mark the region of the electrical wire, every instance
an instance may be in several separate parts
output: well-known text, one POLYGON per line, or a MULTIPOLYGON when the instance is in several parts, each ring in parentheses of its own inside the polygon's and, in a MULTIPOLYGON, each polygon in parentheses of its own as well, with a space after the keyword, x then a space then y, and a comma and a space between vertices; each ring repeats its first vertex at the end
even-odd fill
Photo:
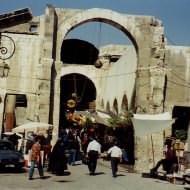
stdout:
POLYGON ((186 85, 176 82, 175 82, 171 80, 166 80, 169 82, 176 85, 183 87, 190 88, 190 86, 186 85))
POLYGON ((170 72, 179 79, 186 83, 186 84, 190 85, 189 81, 188 83, 184 78, 181 78, 179 73, 176 73, 173 71, 170 72))

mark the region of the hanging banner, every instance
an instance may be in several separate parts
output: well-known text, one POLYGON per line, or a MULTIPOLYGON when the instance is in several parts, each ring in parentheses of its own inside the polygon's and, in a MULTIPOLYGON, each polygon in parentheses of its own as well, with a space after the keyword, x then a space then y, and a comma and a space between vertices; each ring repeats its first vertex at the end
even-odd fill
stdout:
POLYGON ((171 127, 172 123, 176 122, 174 118, 173 120, 169 112, 164 112, 166 113, 156 114, 134 114, 134 116, 132 119, 133 127, 134 125, 135 136, 141 136, 150 135, 150 134, 163 131, 163 130, 168 128, 171 127))

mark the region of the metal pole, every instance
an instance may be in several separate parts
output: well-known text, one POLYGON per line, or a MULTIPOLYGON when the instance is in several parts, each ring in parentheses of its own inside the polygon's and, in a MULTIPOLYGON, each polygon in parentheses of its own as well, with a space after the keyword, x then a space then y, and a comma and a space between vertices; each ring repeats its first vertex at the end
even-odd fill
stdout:
POLYGON ((155 162, 154 149, 153 138, 151 133, 151 145, 152 149, 153 163, 153 168, 155 166, 155 162))

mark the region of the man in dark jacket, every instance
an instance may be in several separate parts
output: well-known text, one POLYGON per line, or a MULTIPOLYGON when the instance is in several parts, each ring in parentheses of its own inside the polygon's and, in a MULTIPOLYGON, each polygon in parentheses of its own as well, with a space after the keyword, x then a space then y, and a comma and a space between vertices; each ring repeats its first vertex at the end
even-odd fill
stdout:
POLYGON ((158 162, 155 167, 151 169, 151 174, 154 174, 152 175, 156 174, 157 171, 160 166, 162 165, 164 170, 165 170, 167 174, 173 173, 176 169, 175 168, 177 167, 175 167, 177 164, 177 158, 173 149, 171 145, 172 144, 168 144, 167 146, 167 150, 165 152, 165 158, 164 158, 159 161, 158 162))

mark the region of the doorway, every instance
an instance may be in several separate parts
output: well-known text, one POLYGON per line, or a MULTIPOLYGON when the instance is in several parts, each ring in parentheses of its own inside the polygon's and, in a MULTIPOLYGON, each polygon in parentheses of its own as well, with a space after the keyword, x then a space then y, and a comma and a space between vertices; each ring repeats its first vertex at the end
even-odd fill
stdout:
POLYGON ((181 140, 184 141, 187 139, 188 128, 190 120, 190 107, 182 106, 174 106, 172 114, 172 117, 176 119, 174 124, 172 126, 172 136, 181 140))

